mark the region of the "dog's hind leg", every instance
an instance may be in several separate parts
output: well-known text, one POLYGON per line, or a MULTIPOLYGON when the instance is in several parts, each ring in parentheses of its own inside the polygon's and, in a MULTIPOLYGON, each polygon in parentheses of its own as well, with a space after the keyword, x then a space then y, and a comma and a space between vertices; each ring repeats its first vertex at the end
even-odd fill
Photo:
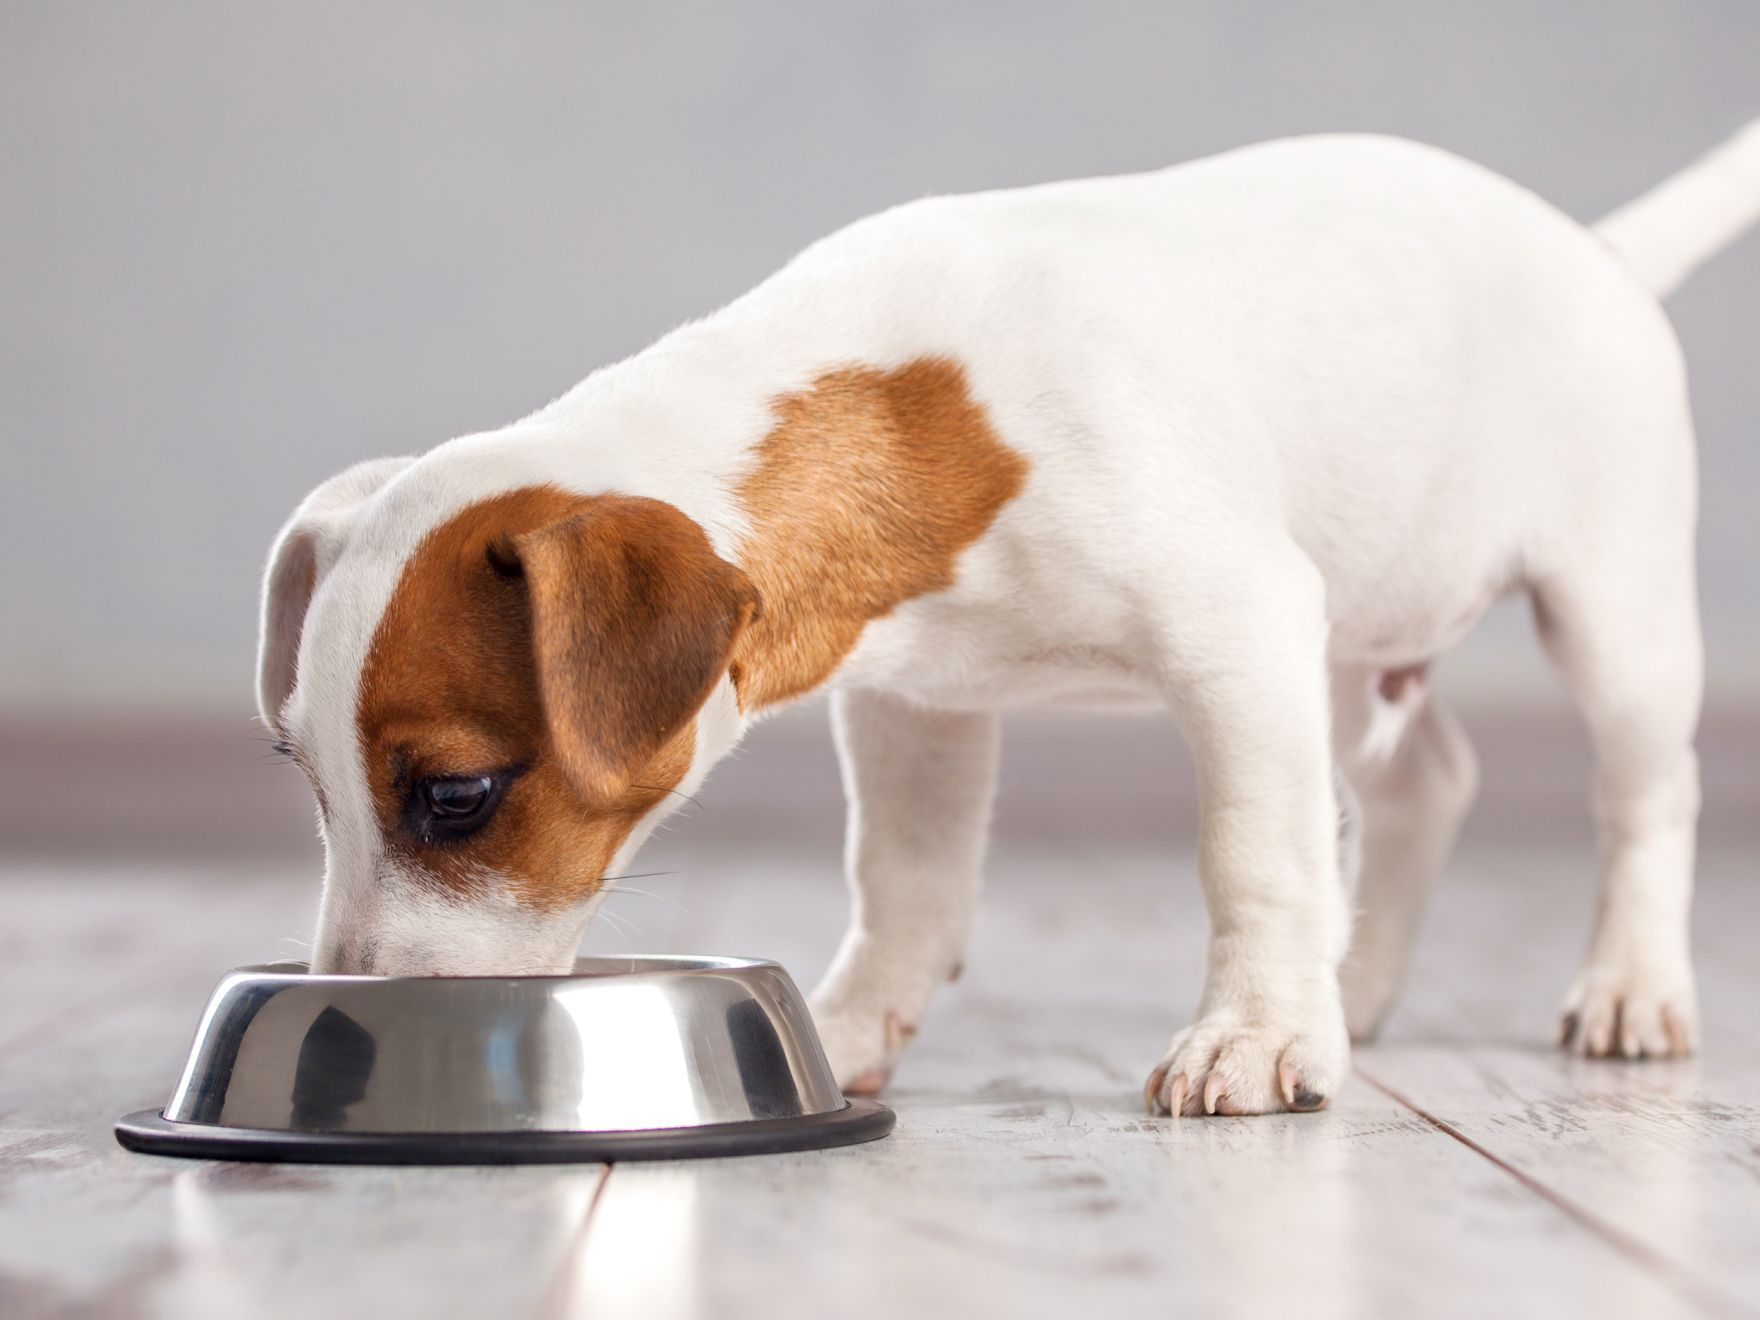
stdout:
POLYGON ((848 802, 846 870, 852 897, 851 921, 833 963, 810 999, 815 1023, 838 1080, 847 1092, 878 1090, 916 1029, 935 988, 958 975, 973 925, 997 771, 998 718, 991 714, 930 711, 872 691, 838 691, 833 698, 833 724, 848 802))
POLYGON ((1589 725, 1598 758, 1594 800, 1601 843, 1601 883, 1597 917, 1587 962, 1565 999, 1559 1042, 1596 1057, 1685 1054, 1697 1047, 1698 1015, 1689 944, 1689 919, 1699 798, 1698 768, 1692 742, 1700 708, 1703 665, 1692 561, 1691 519, 1676 517, 1666 536, 1626 523, 1609 531, 1591 572, 1556 573, 1538 582, 1534 592, 1536 620, 1546 648, 1567 682, 1589 725))
POLYGON ((1422 672, 1344 668, 1334 672, 1335 746, 1340 771, 1360 810, 1355 845, 1356 877, 1352 939, 1339 973, 1346 1020, 1354 1040, 1369 1041, 1379 1032, 1402 984, 1426 901, 1477 792, 1477 764, 1471 745, 1452 713, 1428 690, 1422 672))

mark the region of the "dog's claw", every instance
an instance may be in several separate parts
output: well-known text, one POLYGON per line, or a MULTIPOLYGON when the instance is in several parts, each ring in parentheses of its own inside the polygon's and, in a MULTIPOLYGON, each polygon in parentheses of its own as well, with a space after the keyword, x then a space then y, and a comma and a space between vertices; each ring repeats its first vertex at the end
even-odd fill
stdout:
POLYGON ((1171 1091, 1169 1105, 1169 1112, 1172 1117, 1178 1118, 1183 1116, 1189 1085, 1187 1077, 1182 1073, 1175 1078, 1171 1091))
POLYGON ((1348 1054, 1341 1013, 1318 1022, 1310 1033, 1276 1025, 1228 1023, 1214 1028, 1201 1022, 1180 1032, 1155 1069, 1151 1082, 1159 1084, 1173 1114, 1243 1116, 1294 1112, 1323 1107, 1336 1088, 1348 1054))
POLYGON ((1205 1084, 1203 1094, 1203 1108, 1206 1115, 1215 1115, 1218 1111, 1218 1105, 1227 1095, 1226 1081, 1219 1072, 1212 1072, 1205 1084))
POLYGON ((1166 1064, 1157 1066, 1151 1073, 1143 1088, 1143 1096, 1146 1110, 1150 1116, 1156 1116, 1163 1112, 1160 1099, 1160 1091, 1166 1079, 1168 1068, 1166 1064))
POLYGON ((1656 1060, 1686 1056, 1694 1053, 1699 1035, 1695 992, 1690 967, 1681 962, 1592 965, 1569 991, 1562 1010, 1557 1045, 1582 1057, 1623 1061, 1656 1060))

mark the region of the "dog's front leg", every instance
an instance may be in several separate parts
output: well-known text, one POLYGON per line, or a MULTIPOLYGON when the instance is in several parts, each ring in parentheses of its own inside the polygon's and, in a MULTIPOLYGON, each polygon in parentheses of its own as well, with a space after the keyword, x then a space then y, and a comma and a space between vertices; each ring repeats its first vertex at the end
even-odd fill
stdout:
POLYGON ((1338 874, 1336 805, 1330 750, 1323 585, 1309 562, 1291 552, 1246 572, 1241 596, 1204 602, 1184 617, 1182 634, 1167 646, 1170 693, 1194 752, 1200 791, 1199 873, 1212 925, 1204 983, 1195 1021, 1178 1035, 1144 1089, 1153 1112, 1249 1114, 1319 1107, 1337 1090, 1348 1062, 1348 1041, 1336 978, 1348 934, 1348 913, 1338 874))
POLYGON ((936 986, 958 975, 972 926, 996 777, 998 720, 991 714, 930 711, 872 691, 840 691, 833 696, 833 724, 848 802, 846 869, 852 897, 851 921, 835 959, 811 999, 814 1018, 832 1067, 845 1091, 878 1090, 916 1028, 936 986))

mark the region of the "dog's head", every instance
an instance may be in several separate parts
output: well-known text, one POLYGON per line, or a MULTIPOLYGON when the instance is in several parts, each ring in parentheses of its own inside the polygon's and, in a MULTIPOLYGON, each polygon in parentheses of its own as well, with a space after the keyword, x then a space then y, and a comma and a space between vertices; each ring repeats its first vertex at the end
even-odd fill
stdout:
POLYGON ((740 719, 728 675, 736 643, 759 606, 754 588, 739 569, 717 556, 702 528, 671 504, 612 492, 583 495, 540 483, 464 500, 428 460, 397 459, 358 465, 327 482, 304 501, 275 542, 264 583, 258 698, 263 718, 313 782, 328 860, 313 970, 389 974, 539 973, 566 970, 602 885, 735 737, 740 719))

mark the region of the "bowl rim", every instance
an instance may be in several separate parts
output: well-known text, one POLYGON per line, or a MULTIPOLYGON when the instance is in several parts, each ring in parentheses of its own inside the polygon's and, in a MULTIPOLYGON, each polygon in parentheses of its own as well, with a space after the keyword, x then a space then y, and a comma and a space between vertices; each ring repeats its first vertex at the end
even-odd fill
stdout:
POLYGON ((587 985, 610 979, 671 978, 784 968, 774 959, 728 955, 670 954, 647 953, 586 956, 575 959, 575 970, 566 973, 439 975, 316 974, 306 970, 310 964, 299 959, 240 965, 222 974, 221 985, 236 979, 282 979, 301 985, 431 985, 517 982, 544 985, 587 985), (582 970, 587 964, 629 964, 626 970, 582 970))

